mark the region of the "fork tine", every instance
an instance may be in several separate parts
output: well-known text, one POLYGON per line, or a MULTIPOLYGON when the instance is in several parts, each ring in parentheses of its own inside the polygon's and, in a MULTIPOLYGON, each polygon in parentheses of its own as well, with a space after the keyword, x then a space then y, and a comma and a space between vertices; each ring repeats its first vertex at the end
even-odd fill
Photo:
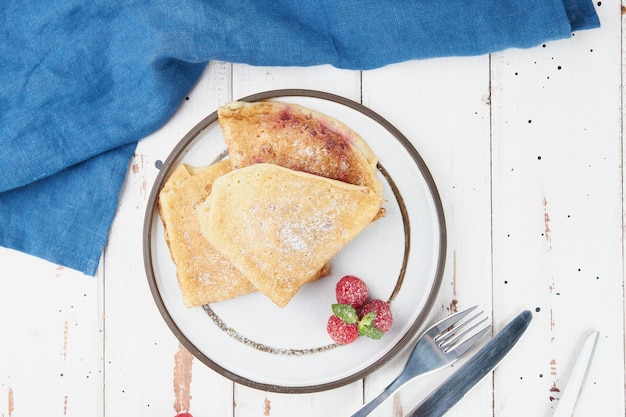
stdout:
MULTIPOLYGON (((475 345, 477 341, 483 337, 491 328, 491 323, 483 329, 461 343, 451 348, 447 348, 447 353, 454 353, 457 357, 462 355, 475 345)), ((477 326, 473 326, 472 329, 475 327, 477 326)))
POLYGON ((444 347, 451 344, 456 340, 457 341, 466 335, 471 331, 487 320, 486 316, 461 333, 458 333, 465 327, 475 322, 477 318, 484 314, 482 310, 465 321, 457 325, 450 328, 439 336, 435 338, 439 343, 439 347, 444 347))
POLYGON ((428 332, 429 333, 434 336, 436 336, 448 330, 472 311, 478 307, 477 305, 467 309, 449 316, 443 319, 432 326, 428 332))

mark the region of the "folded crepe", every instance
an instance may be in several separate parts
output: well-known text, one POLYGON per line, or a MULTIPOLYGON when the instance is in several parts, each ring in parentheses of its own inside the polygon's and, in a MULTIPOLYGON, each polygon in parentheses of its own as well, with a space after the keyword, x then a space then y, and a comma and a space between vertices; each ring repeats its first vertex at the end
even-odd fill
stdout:
MULTIPOLYGON (((218 251, 202 236, 195 206, 206 199, 210 194, 213 183, 219 177, 231 171, 230 161, 224 160, 209 166, 199 167, 182 164, 177 167, 165 183, 159 195, 158 206, 165 233, 166 240, 172 259, 176 266, 176 273, 184 303, 188 308, 230 299, 256 291, 256 287, 226 258, 218 251)), ((307 278, 311 281, 327 275, 329 271, 329 265, 327 264, 307 278)))
POLYGON ((202 234, 214 247, 234 264, 257 289, 267 296, 279 307, 285 306, 302 286, 334 256, 376 218, 383 202, 380 194, 365 186, 351 184, 303 172, 296 171, 273 164, 259 163, 235 170, 215 180, 210 194, 206 201, 196 206, 202 234))
POLYGON ((329 116, 296 104, 277 102, 262 101, 249 103, 236 101, 218 108, 218 118, 228 150, 229 157, 235 169, 258 163, 270 163, 352 184, 369 187, 376 193, 382 193, 382 185, 377 176, 377 157, 364 140, 355 132, 339 121, 329 116))
POLYGON ((158 208, 165 231, 165 235, 172 259, 176 266, 177 279, 182 293, 184 303, 188 308, 232 298, 257 290, 230 261, 213 248, 201 234, 195 208, 196 203, 203 201, 210 195, 213 182, 218 178, 231 170, 231 164, 227 159, 207 167, 194 167, 184 164, 179 165, 165 183, 159 195, 158 208))

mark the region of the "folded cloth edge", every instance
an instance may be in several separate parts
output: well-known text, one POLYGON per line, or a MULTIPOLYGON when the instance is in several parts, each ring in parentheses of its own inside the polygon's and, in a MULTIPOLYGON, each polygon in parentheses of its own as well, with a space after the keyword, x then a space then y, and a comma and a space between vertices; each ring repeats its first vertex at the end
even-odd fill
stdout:
POLYGON ((91 276, 96 274, 103 250, 107 241, 110 227, 116 213, 121 188, 136 144, 132 143, 109 151, 70 167, 60 172, 33 183, 0 194, 0 245, 33 255, 57 264, 77 270, 91 276))

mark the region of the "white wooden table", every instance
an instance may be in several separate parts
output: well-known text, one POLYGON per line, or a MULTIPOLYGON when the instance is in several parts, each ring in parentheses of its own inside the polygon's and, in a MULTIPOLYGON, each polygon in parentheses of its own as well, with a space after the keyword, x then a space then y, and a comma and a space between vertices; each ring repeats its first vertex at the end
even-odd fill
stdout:
MULTIPOLYGON (((622 6, 613 0, 596 3, 603 28, 527 50, 511 50, 478 57, 436 59, 403 63, 371 71, 345 71, 326 66, 311 68, 260 68, 213 61, 173 118, 159 131, 141 141, 129 169, 110 237, 96 278, 0 247, 0 416, 173 416, 187 411, 195 417, 214 416, 347 416, 389 383, 402 366, 402 356, 364 380, 334 390, 310 394, 280 394, 258 391, 229 381, 193 358, 177 341, 161 317, 150 294, 142 260, 142 224, 148 194, 158 171, 157 165, 188 130, 222 103, 261 91, 283 88, 305 88, 331 92, 365 104, 391 122, 411 140, 429 166, 440 191, 447 221, 448 251, 443 283, 429 321, 448 315, 452 309, 478 304, 488 311, 498 332, 516 313, 529 308, 535 317, 521 343, 491 376, 485 379, 450 412, 449 416, 547 417, 552 415, 583 339, 593 328, 601 331, 596 353, 575 416, 625 416, 624 387, 624 148, 622 101, 622 6)), ((382 416, 402 416, 453 369, 449 368, 415 381, 375 414, 382 416)))

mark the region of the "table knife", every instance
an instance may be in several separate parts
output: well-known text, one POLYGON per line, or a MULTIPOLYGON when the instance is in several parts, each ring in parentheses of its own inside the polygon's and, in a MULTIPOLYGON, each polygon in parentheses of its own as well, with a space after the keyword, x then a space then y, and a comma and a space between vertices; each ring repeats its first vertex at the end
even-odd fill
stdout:
POLYGON ((575 404, 586 376, 595 348, 599 332, 594 330, 587 338, 579 354, 566 386, 566 389, 559 400, 559 403, 553 417, 570 417, 574 410, 575 404))
POLYGON ((528 327, 532 319, 532 313, 526 309, 515 318, 454 373, 449 377, 424 400, 408 413, 406 417, 441 417, 454 406, 472 388, 497 366, 517 343, 528 327))

